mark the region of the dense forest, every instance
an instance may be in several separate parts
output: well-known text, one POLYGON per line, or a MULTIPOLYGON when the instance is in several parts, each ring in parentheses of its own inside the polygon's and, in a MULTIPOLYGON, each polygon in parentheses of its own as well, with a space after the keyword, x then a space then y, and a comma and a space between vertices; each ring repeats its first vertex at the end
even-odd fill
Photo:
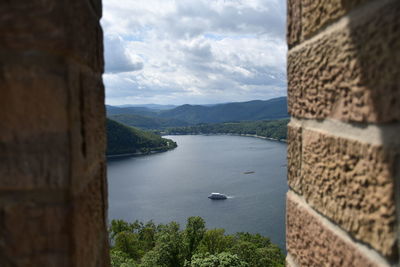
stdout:
POLYGON ((168 128, 162 133, 171 135, 182 134, 238 134, 242 135, 246 134, 251 135, 255 135, 278 140, 286 140, 287 134, 287 125, 290 119, 280 119, 282 120, 262 121, 236 122, 227 123, 209 124, 202 124, 194 126, 168 128))
POLYGON ((280 248, 271 243, 269 239, 258 234, 240 233, 233 235, 226 235, 224 229, 206 229, 204 220, 200 217, 188 217, 185 229, 181 230, 179 224, 175 222, 156 225, 151 221, 144 223, 137 221, 130 223, 120 220, 112 220, 109 230, 112 247, 110 252, 111 256, 112 267, 212 267, 216 266, 225 267, 253 267, 284 266, 285 258, 280 248))
POLYGON ((131 114, 118 114, 116 115, 110 115, 109 118, 116 121, 126 125, 136 127, 147 130, 160 129, 164 129, 167 127, 174 127, 189 126, 190 124, 186 122, 182 121, 176 119, 162 118, 147 116, 131 114))
POLYGON ((150 132, 146 132, 135 128, 126 126, 110 119, 106 119, 107 145, 107 155, 127 154, 134 153, 149 153, 153 151, 165 151, 174 148, 178 145, 175 142, 169 139, 165 139, 158 135, 150 132))

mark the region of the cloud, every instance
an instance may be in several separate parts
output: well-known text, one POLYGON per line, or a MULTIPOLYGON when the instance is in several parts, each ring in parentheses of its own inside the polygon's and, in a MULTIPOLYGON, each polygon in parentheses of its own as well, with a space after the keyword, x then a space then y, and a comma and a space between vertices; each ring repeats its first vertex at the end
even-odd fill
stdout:
POLYGON ((125 47, 123 39, 119 36, 115 35, 105 35, 104 38, 105 62, 105 71, 108 73, 116 73, 134 71, 141 70, 143 67, 143 63, 140 57, 132 53, 125 47))
POLYGON ((286 94, 286 60, 285 23, 285 1, 277 0, 140 0, 130 1, 104 0, 102 25, 105 33, 105 50, 106 72, 104 79, 106 90, 106 102, 110 104, 141 103, 171 103, 175 104, 192 103, 211 103, 257 99, 266 99, 286 94))

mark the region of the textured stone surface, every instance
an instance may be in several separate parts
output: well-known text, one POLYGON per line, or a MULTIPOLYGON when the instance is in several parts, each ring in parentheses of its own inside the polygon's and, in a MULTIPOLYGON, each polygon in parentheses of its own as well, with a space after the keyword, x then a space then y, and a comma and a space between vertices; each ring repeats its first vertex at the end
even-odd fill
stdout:
POLYGON ((295 264, 291 255, 287 254, 285 261, 285 266, 288 267, 297 267, 297 265, 295 264))
POLYGON ((380 146, 374 146, 333 136, 318 132, 303 129, 302 140, 302 153, 301 157, 302 162, 300 176, 290 175, 288 183, 291 188, 304 196, 308 203, 317 210, 331 219, 354 237, 372 246, 386 256, 393 256, 396 248, 394 187, 393 176, 393 166, 394 154, 385 150, 380 146))
POLYGON ((289 185, 301 191, 301 182, 302 182, 301 178, 302 146, 302 128, 291 124, 288 125, 287 140, 288 140, 287 144, 287 155, 288 173, 288 177, 289 185))
POLYGON ((87 184, 95 175, 98 171, 98 167, 102 162, 104 155, 103 150, 97 149, 100 147, 105 148, 105 124, 103 119, 99 119, 100 114, 105 115, 104 98, 104 89, 100 74, 93 73, 79 68, 74 68, 75 73, 70 75, 74 77, 74 83, 71 92, 71 96, 80 100, 71 103, 71 137, 72 169, 72 185, 74 194, 79 194, 87 184))
POLYGON ((101 11, 101 0, 95 0, 69 1, 45 0, 33 0, 31 1, 0 1, 0 37, 1 35, 0 48, 3 50, 18 50, 24 53, 28 51, 34 52, 44 51, 69 57, 90 66, 93 70, 103 72, 103 54, 102 31, 98 22, 101 11))
POLYGON ((108 237, 106 229, 107 195, 105 167, 105 130, 104 89, 102 81, 103 63, 103 37, 99 21, 101 14, 101 0, 33 0, 29 1, 0 1, 0 158, 0 265, 6 267, 39 266, 109 266, 108 237))
POLYGON ((288 9, 287 38, 289 47, 290 47, 312 36, 331 23, 339 19, 356 7, 369 0, 332 0, 328 1, 320 0, 288 0, 288 9))
POLYGON ((369 122, 391 122, 400 120, 400 71, 398 67, 400 63, 400 21, 400 1, 394 1, 378 11, 373 9, 371 14, 361 14, 353 17, 350 21, 339 24, 333 29, 322 33, 316 38, 300 47, 289 52, 288 59, 288 101, 289 111, 294 117, 320 119, 330 117, 346 121, 369 122))
POLYGON ((95 73, 86 67, 71 63, 61 58, 34 54, 22 56, 18 53, 5 55, 0 53, 0 59, 4 60, 0 73, 0 82, 4 87, 0 101, 0 105, 7 111, 0 113, 0 128, 2 132, 0 136, 1 159, 0 172, 1 177, 0 188, 10 190, 40 188, 61 188, 71 185, 68 168, 72 167, 73 177, 72 183, 74 187, 85 187, 87 180, 83 180, 82 173, 89 179, 93 177, 92 172, 98 168, 98 160, 104 157, 101 147, 105 147, 104 121, 98 117, 104 115, 104 89, 100 73, 95 73), (65 164, 71 157, 73 166, 69 166, 65 164), (64 153, 71 148, 71 154, 64 153), (23 100, 23 105, 18 104, 23 100))
POLYGON ((291 47, 295 45, 300 41, 301 27, 301 1, 299 0, 287 0, 287 33, 286 31, 287 37, 287 42, 289 47, 291 47))
POLYGON ((34 188, 59 188, 68 186, 67 169, 66 165, 69 155, 64 152, 68 150, 69 143, 68 126, 68 109, 67 70, 62 60, 53 58, 45 58, 35 55, 20 56, 12 53, 0 53, 1 66, 0 71, 0 82, 1 90, 0 105, 3 112, 0 112, 0 160, 3 164, 0 164, 0 189, 9 190, 28 190, 34 188))
POLYGON ((70 261, 67 256, 70 248, 68 224, 68 210, 65 205, 55 204, 47 204, 31 202, 26 203, 11 203, 4 205, 0 208, 0 223, 1 227, 0 252, 0 261, 3 266, 70 266, 70 261))
POLYGON ((293 193, 288 193, 287 198, 286 235, 287 250, 297 263, 301 266, 361 266, 365 267, 374 266, 387 266, 383 263, 372 259, 368 254, 362 251, 352 242, 343 237, 330 227, 332 225, 321 220, 320 215, 310 209, 305 207, 293 193))
POLYGON ((108 237, 102 233, 106 233, 106 211, 107 191, 105 179, 105 166, 103 163, 102 167, 90 182, 80 195, 76 196, 73 201, 73 240, 73 266, 83 266, 87 267, 108 266, 109 258, 109 254, 107 246, 108 237), (87 244, 84 246, 81 244, 87 244))
POLYGON ((363 3, 369 0, 328 0, 330 1, 322 0, 302 0, 302 15, 301 19, 302 23, 302 31, 301 36, 302 40, 309 38, 311 36, 317 32, 322 28, 346 14, 354 8, 363 3))

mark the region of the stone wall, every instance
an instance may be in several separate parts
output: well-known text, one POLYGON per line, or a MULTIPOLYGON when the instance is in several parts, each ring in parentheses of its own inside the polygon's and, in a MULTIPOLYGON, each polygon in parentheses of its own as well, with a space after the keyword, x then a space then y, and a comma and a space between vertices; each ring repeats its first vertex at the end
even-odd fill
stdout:
POLYGON ((101 0, 32 0, 28 1, 0 1, 0 209, 0 267, 23 266, 109 266, 108 243, 106 231, 107 191, 105 175, 105 163, 104 90, 101 76, 103 72, 103 38, 99 20, 101 16, 101 0))
POLYGON ((398 221, 399 205, 400 152, 400 0, 288 0, 288 7, 288 102, 291 118, 288 131, 288 182, 290 189, 287 195, 287 266, 386 266, 398 264, 399 254, 398 221))

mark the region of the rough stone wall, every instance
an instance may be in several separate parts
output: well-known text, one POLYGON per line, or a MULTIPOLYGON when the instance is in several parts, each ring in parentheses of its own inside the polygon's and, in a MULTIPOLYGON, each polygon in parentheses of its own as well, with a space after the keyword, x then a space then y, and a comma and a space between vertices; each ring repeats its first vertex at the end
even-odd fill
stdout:
POLYGON ((387 266, 399 264, 399 228, 400 129, 400 0, 288 0, 288 99, 289 111, 292 117, 288 131, 288 182, 290 189, 287 195, 287 266, 387 266))
POLYGON ((104 89, 101 76, 103 72, 103 38, 99 20, 101 16, 101 0, 32 0, 28 1, 0 1, 0 266, 6 267, 35 266, 109 266, 106 226, 107 194, 105 171, 104 89))

